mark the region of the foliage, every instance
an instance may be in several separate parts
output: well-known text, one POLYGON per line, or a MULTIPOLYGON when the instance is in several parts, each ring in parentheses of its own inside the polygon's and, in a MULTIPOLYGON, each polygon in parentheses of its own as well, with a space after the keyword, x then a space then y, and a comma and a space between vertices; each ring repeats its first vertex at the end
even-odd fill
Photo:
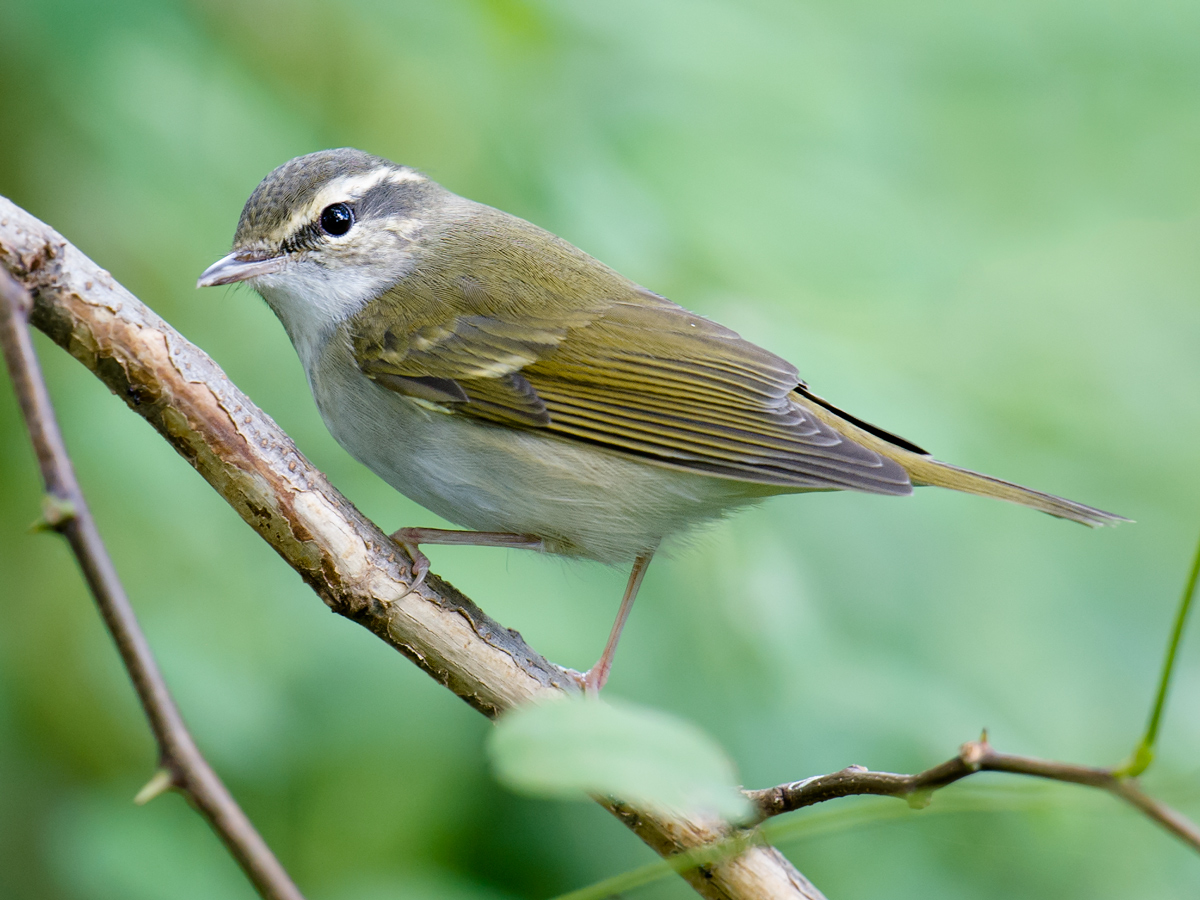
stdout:
POLYGON ((702 816, 716 814, 735 823, 750 819, 753 809, 739 790, 735 769, 720 747, 695 726, 657 710, 585 696, 518 708, 502 716, 489 736, 488 749, 497 778, 511 788, 537 796, 583 799, 591 795, 614 796, 641 806, 702 816))

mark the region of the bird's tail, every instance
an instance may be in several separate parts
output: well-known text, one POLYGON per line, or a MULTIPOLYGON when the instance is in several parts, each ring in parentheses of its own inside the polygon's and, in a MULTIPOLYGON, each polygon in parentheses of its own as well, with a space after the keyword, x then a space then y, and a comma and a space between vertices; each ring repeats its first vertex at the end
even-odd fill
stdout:
POLYGON ((915 445, 845 413, 801 387, 796 392, 804 406, 816 417, 845 436, 893 460, 903 467, 915 486, 930 485, 1003 500, 1036 509, 1051 515, 1094 527, 1113 525, 1132 520, 1096 508, 938 461, 915 445))

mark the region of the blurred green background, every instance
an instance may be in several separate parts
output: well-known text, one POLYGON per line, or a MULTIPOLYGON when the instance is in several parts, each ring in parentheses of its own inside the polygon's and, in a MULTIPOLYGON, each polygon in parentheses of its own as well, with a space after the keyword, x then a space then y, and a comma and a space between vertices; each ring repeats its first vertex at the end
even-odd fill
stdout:
MULTIPOLYGON (((1129 515, 1137 524, 1097 533, 1005 504, 929 490, 905 501, 847 494, 778 499, 695 538, 652 567, 620 651, 609 691, 693 719, 724 743, 751 787, 859 764, 902 772, 938 763, 986 725, 998 748, 1103 766, 1123 759, 1143 726, 1169 625, 1200 522, 1200 4, 1164 0, 596 2, 501 0, 290 2, 279 0, 6 0, 0 7, 0 191, 53 225, 214 357, 360 508, 386 528, 439 523, 351 460, 324 431, 282 328, 249 291, 193 289, 199 271, 226 252, 244 199, 268 170, 298 153, 349 144, 420 168, 455 191, 534 220, 651 287, 793 360, 818 393, 952 461, 1129 515)), ((653 855, 597 806, 520 799, 492 783, 481 750, 487 722, 365 631, 333 615, 154 433, 72 360, 41 339, 48 377, 83 484, 166 673, 204 749, 310 898, 543 898, 648 861, 653 855)), ((57 539, 27 533, 40 499, 32 456, 5 381, 0 416, 0 897, 86 900, 252 896, 205 824, 175 795, 136 809, 129 800, 154 769, 153 745, 71 558, 57 539)), ((1076 788, 1034 788, 1031 808, 911 814, 784 843, 788 855, 832 898, 1194 898, 1200 878, 1198 857, 1129 811, 1076 788)), ((433 547, 433 567, 554 661, 583 668, 600 652, 626 573, 511 551, 433 547)), ((1186 639, 1150 789, 1200 817, 1200 638, 1186 639)), ((630 896, 687 897, 683 882, 668 880, 630 896)))

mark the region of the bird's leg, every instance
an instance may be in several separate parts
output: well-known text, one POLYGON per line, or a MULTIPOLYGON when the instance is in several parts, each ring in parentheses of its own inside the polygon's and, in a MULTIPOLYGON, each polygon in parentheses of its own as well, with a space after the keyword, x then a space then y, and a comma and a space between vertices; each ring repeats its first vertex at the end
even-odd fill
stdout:
POLYGON ((389 536, 406 551, 412 561, 410 592, 422 584, 429 570, 429 560, 419 548, 420 544, 466 545, 543 550, 543 541, 535 536, 511 533, 466 531, 429 528, 402 528, 389 536))
POLYGON ((614 654, 624 625, 628 617, 646 571, 655 551, 649 551, 638 556, 634 563, 621 605, 606 645, 600 658, 583 676, 583 684, 586 694, 598 694, 606 682, 610 671, 614 654))

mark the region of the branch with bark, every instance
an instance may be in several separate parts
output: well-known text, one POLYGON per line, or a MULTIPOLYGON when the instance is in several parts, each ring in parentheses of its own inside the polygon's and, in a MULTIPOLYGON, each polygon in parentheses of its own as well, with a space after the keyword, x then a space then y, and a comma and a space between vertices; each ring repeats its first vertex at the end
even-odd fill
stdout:
MULTIPOLYGON (((57 432, 25 327, 26 319, 83 364, 159 432, 305 581, 330 609, 361 624, 488 717, 556 692, 578 692, 577 674, 549 662, 443 580, 432 574, 414 588, 406 554, 327 483, 278 426, 227 379, 217 365, 51 228, 0 197, 0 264, 21 283, 0 290, 0 332, 47 484, 48 522, 71 541, 141 699, 160 748, 162 772, 146 792, 173 787, 184 792, 208 819, 265 897, 301 896, 196 749, 165 686, 96 533, 57 432)), ((716 818, 685 818, 603 797, 600 802, 677 869, 702 896, 722 900, 822 900, 823 895, 758 833, 716 818)), ((1130 803, 1200 851, 1200 830, 1182 816, 1144 794, 1128 770, 1095 769, 996 753, 984 740, 965 744, 957 757, 918 775, 899 775, 854 768, 746 794, 758 810, 756 821, 854 793, 915 798, 979 771, 1003 771, 1099 787, 1130 803)))
POLYGON ((62 439, 28 329, 32 297, 7 271, 0 270, 0 343, 38 461, 45 489, 41 527, 60 533, 69 543, 132 681, 158 747, 159 769, 135 799, 142 804, 167 789, 177 789, 205 817, 262 896, 274 900, 303 900, 302 895, 198 749, 166 685, 86 503, 62 439))
POLYGON ((1134 778, 1124 775, 1117 769, 1096 768, 997 752, 988 742, 986 732, 980 740, 964 743, 957 756, 920 773, 908 775, 872 771, 860 766, 850 766, 840 771, 766 789, 745 792, 757 809, 759 823, 770 817, 842 797, 857 795, 889 796, 919 802, 937 790, 979 772, 1004 772, 1099 788, 1132 805, 1200 853, 1200 828, 1174 810, 1147 795, 1134 778))
MULTIPOLYGON (((34 297, 29 321, 82 363, 131 408, 148 421, 304 580, 330 609, 361 624, 489 718, 520 704, 559 692, 577 692, 577 677, 534 652, 516 632, 499 625, 448 583, 431 574, 414 590, 408 579, 409 561, 395 543, 356 509, 298 451, 289 437, 230 381, 211 358, 194 346, 58 233, 6 199, 0 197, 0 262, 34 297)), ((774 848, 756 844, 716 863, 693 868, 682 874, 702 896, 719 900, 820 900, 823 895, 774 848)), ((735 828, 720 819, 681 818, 607 798, 599 801, 663 857, 726 840, 735 828)))

